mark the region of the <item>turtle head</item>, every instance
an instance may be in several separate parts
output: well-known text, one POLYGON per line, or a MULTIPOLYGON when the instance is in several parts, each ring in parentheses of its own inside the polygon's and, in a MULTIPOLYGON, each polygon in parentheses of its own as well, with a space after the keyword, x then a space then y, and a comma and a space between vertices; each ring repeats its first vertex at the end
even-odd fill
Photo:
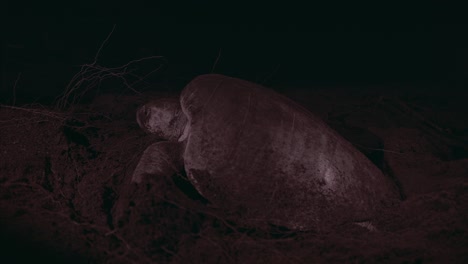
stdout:
POLYGON ((187 121, 187 120, 180 106, 179 99, 173 98, 162 99, 154 100, 140 107, 137 111, 136 118, 139 125, 145 132, 156 135, 159 138, 172 141, 176 141, 182 134, 187 121))

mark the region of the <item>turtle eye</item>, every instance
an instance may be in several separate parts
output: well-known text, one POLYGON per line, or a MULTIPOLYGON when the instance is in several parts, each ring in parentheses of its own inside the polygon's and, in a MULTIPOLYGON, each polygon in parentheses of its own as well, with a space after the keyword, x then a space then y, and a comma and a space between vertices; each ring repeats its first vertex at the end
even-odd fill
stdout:
POLYGON ((138 116, 137 121, 140 126, 141 127, 145 126, 148 120, 150 112, 148 108, 146 106, 142 106, 138 112, 138 116))
POLYGON ((145 107, 144 111, 144 115, 147 120, 150 114, 150 109, 147 107, 145 107))

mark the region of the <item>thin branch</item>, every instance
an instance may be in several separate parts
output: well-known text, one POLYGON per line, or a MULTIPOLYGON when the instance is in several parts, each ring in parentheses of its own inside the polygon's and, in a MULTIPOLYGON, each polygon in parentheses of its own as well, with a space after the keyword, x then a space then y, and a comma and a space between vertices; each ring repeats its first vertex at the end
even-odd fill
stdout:
POLYGON ((211 73, 213 73, 221 56, 222 49, 220 47, 218 54, 218 55, 214 63, 212 68, 211 73))
POLYGON ((17 85, 22 73, 20 73, 22 72, 18 73, 18 75, 15 81, 13 88, 13 103, 11 104, 15 105, 16 103, 16 91, 17 85))
POLYGON ((96 54, 94 58, 94 62, 91 64, 95 64, 97 62, 98 56, 99 56, 102 49, 109 39, 113 33, 115 29, 116 25, 117 24, 114 24, 112 29, 110 33, 108 35, 104 41, 101 45, 96 54))

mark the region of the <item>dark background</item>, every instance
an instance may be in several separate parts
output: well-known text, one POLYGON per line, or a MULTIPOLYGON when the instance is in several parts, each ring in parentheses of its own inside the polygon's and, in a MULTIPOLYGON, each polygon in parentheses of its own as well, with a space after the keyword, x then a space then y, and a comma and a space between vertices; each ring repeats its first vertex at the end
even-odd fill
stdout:
POLYGON ((179 89, 196 75, 211 72, 219 53, 220 58, 214 72, 230 75, 262 83, 272 87, 290 85, 312 86, 316 84, 349 86, 370 85, 398 85, 423 86, 429 89, 464 90, 468 71, 467 26, 456 21, 463 8, 446 7, 433 3, 394 4, 356 3, 351 4, 333 3, 314 5, 303 5, 266 3, 253 5, 216 4, 205 1, 167 1, 170 3, 110 2, 69 2, 53 3, 12 1, 2 5, 3 28, 2 39, 2 80, 1 99, 3 103, 36 101, 48 102, 63 89, 82 64, 91 63, 99 47, 115 25, 115 30, 99 56, 98 64, 107 67, 120 66, 132 60, 148 56, 161 55, 165 59, 148 61, 135 67, 154 69, 162 65, 162 69, 147 77, 146 87, 135 87, 141 89, 156 89, 154 83, 164 80, 179 89))

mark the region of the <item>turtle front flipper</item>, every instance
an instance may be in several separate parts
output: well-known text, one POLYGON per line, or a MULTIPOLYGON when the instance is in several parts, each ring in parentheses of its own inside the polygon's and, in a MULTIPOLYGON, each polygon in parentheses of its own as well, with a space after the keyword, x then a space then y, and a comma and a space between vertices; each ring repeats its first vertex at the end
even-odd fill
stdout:
POLYGON ((158 142, 151 145, 144 151, 136 168, 133 174, 132 178, 132 182, 141 183, 146 175, 157 176, 171 176, 183 170, 182 147, 180 143, 167 141, 161 141, 163 142, 158 142))

